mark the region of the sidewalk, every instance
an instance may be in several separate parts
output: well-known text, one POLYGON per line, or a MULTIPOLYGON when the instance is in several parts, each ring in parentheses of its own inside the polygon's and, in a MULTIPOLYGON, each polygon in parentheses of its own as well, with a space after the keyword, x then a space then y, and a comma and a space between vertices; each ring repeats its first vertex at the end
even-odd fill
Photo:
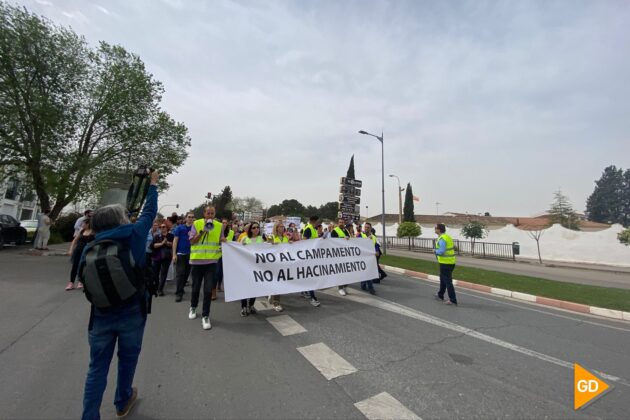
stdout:
MULTIPOLYGON (((574 264, 562 266, 555 264, 553 266, 543 265, 533 262, 517 262, 506 260, 483 259, 464 256, 457 256, 457 265, 520 275, 524 275, 558 281, 607 287, 630 289, 630 268, 603 266, 594 267, 590 265, 574 264)), ((414 252, 397 249, 387 249, 388 255, 399 256, 430 261, 436 261, 434 255, 427 253, 414 252)))

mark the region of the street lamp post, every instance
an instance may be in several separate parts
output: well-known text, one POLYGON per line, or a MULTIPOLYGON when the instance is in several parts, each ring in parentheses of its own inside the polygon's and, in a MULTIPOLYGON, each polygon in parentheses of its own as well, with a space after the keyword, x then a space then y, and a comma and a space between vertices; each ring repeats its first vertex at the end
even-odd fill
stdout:
POLYGON ((400 185, 400 181, 399 177, 393 174, 390 174, 389 177, 394 177, 397 179, 398 183, 399 206, 399 227, 401 223, 402 225, 402 198, 401 194, 404 189, 402 189, 400 185))
POLYGON ((161 212, 163 208, 168 207, 173 207, 173 206, 177 208, 177 209, 179 208, 179 204, 165 204, 159 208, 158 213, 162 214, 161 212))
POLYGON ((385 219, 385 200, 384 177, 384 136, 382 131, 381 136, 374 135, 363 130, 359 130, 359 134, 368 135, 373 137, 377 139, 381 143, 382 153, 382 214, 381 218, 382 228, 382 242, 383 254, 386 254, 386 242, 385 219))
POLYGON ((367 205, 365 206, 366 210, 366 222, 368 218, 369 220, 369 206, 367 205))

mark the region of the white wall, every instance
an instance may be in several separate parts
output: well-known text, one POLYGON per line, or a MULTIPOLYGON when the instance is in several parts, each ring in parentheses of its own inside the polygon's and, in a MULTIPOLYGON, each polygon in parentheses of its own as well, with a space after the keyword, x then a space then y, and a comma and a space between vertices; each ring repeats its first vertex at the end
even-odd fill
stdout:
MULTIPOLYGON (((623 230, 622 226, 617 224, 598 232, 586 232, 569 230, 556 224, 545 230, 540 240, 541 253, 543 261, 555 261, 589 263, 630 267, 630 247, 620 244, 616 235, 623 230)), ((483 242, 505 243, 520 242, 520 257, 538 259, 536 241, 529 236, 528 232, 516 228, 512 225, 507 225, 506 227, 490 231, 488 237, 483 242)), ((420 237, 427 238, 436 238, 432 226, 422 226, 422 233, 420 237)), ((386 232, 388 236, 395 236, 398 225, 394 224, 386 226, 386 232)), ((447 231, 454 239, 467 240, 459 234, 459 229, 449 231, 447 226, 447 231)), ((382 229, 380 223, 373 226, 380 237, 382 229)))

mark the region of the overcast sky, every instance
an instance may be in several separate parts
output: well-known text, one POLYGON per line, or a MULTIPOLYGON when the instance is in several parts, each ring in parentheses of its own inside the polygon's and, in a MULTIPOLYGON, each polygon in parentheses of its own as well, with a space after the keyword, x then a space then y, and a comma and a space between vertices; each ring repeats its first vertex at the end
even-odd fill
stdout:
POLYGON ((356 178, 363 180, 362 215, 381 212, 381 152, 378 140, 357 134, 358 129, 385 135, 386 212, 398 212, 397 181, 386 176, 394 173, 422 199, 415 207, 416 214, 430 214, 449 211, 511 216, 535 215, 547 209, 555 191, 561 188, 580 212, 606 165, 630 168, 630 1, 615 1, 319 1, 247 1, 131 0, 90 2, 82 0, 21 0, 28 9, 72 28, 94 44, 100 40, 121 45, 140 56, 166 90, 162 107, 189 128, 192 141, 190 156, 177 175, 170 176, 171 189, 160 197, 160 204, 179 203, 184 210, 199 204, 207 191, 217 192, 229 184, 236 196, 257 196, 268 206, 290 197, 315 206, 338 199, 339 176, 344 176, 352 153, 355 157, 356 178))

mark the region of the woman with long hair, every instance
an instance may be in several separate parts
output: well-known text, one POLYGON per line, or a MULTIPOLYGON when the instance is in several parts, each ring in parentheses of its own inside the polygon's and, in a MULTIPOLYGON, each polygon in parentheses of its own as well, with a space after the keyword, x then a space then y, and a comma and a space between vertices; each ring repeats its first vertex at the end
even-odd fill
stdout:
MULTIPOLYGON (((285 227, 282 221, 277 221, 272 230, 272 235, 267 238, 269 243, 275 244, 286 243, 291 243, 293 242, 290 238, 285 232, 285 227)), ((272 295, 268 297, 268 302, 273 305, 273 309, 277 312, 282 312, 283 308, 280 304, 280 295, 272 295)))
POLYGON ((158 293, 159 296, 164 296, 164 288, 169 267, 172 261, 172 246, 174 238, 173 234, 169 232, 167 224, 163 221, 159 224, 160 230, 154 237, 151 245, 152 253, 153 268, 154 284, 159 278, 158 293))
MULTIPOLYGON (((75 282, 79 267, 79 263, 84 249, 87 244, 95 239, 95 235, 91 228, 90 218, 88 217, 83 219, 82 225, 80 230, 72 242, 68 252, 71 257, 72 267, 70 275, 70 280, 65 289, 67 291, 74 289, 74 282, 75 282)), ((83 289, 83 285, 79 280, 77 287, 77 289, 83 289)))
MULTIPOLYGON (((260 233, 260 225, 256 222, 252 222, 246 226, 245 230, 246 236, 241 240, 241 244, 245 245, 253 244, 264 243, 264 239, 260 233)), ((251 314, 256 314, 257 310, 253 307, 256 298, 242 299, 241 302, 241 313, 242 318, 251 314)))

